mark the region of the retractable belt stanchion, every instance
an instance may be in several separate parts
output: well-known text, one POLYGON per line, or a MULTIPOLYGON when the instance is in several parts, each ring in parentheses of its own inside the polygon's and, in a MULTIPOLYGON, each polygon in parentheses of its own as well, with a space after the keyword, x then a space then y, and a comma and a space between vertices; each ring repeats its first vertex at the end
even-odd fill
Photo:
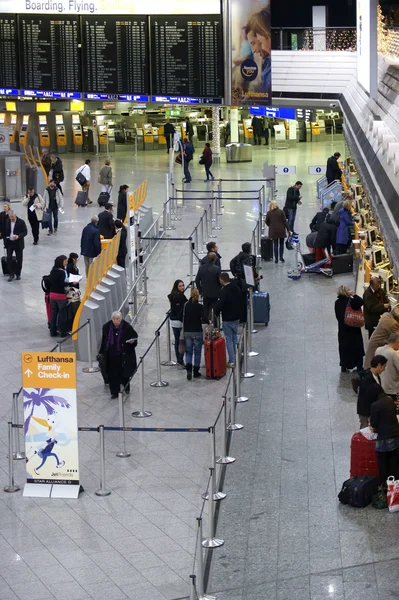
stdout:
POLYGON ((161 368, 160 345, 160 329, 155 332, 156 340, 155 339, 156 350, 156 355, 157 377, 157 381, 150 383, 151 387, 155 387, 159 388, 166 387, 170 384, 167 382, 162 380, 161 368))
MULTIPOLYGON (((198 250, 199 246, 198 239, 198 227, 196 227, 194 231, 194 237, 193 250, 194 250, 196 255, 198 255, 198 250)), ((197 259, 197 256, 193 256, 193 266, 198 265, 199 263, 199 259, 197 259)))
POLYGON ((225 396, 223 399, 223 415, 224 413, 223 424, 222 440, 221 444, 222 446, 223 456, 217 457, 215 462, 218 464, 230 464, 235 462, 235 458, 227 455, 227 434, 226 436, 227 428, 227 399, 225 396))
POLYGON ((121 434, 121 450, 115 454, 118 457, 125 458, 131 456, 130 452, 126 450, 126 438, 125 427, 124 410, 123 397, 123 393, 120 392, 118 395, 119 405, 119 410, 121 434))
MULTIPOLYGON (((21 460, 25 459, 25 453, 21 452, 19 431, 17 427, 13 428, 14 432, 14 441, 13 448, 16 450, 13 453, 13 460, 21 460)), ((18 393, 13 393, 12 417, 12 422, 19 425, 19 418, 18 393)))
POLYGON ((253 322, 253 292, 251 287, 249 290, 249 312, 248 310, 249 323, 247 323, 247 333, 248 337, 247 350, 247 356, 250 357, 258 356, 260 354, 257 352, 252 350, 252 344, 253 322))
POLYGON ((140 410, 132 412, 132 417, 139 418, 143 418, 152 416, 152 412, 145 410, 145 406, 144 402, 145 398, 144 387, 144 358, 140 358, 140 410))
POLYGON ((100 367, 95 367, 93 366, 92 355, 91 332, 91 319, 87 319, 87 330, 88 352, 88 358, 89 366, 87 367, 82 368, 82 372, 87 373, 95 373, 100 371, 100 367))
POLYGON ((206 218, 206 213, 205 211, 201 218, 200 222, 201 232, 201 240, 200 244, 198 248, 198 253, 199 255, 203 255, 207 253, 206 252, 203 248, 204 245, 206 245, 207 241, 205 241, 204 234, 204 218, 206 218))
POLYGON ((4 491, 9 493, 13 493, 19 491, 20 487, 15 483, 14 478, 13 452, 13 440, 12 438, 13 434, 12 430, 13 426, 12 422, 8 422, 8 451, 9 473, 9 480, 8 485, 4 487, 4 491))
MULTIPOLYGON (((209 236, 208 216, 208 212, 209 208, 205 210, 205 237, 203 243, 204 246, 206 246, 208 242, 209 236)), ((204 251, 205 254, 208 252, 204 251)))
POLYGON ((111 491, 106 488, 105 473, 105 444, 104 429, 104 425, 100 425, 98 429, 100 437, 100 487, 94 492, 98 496, 107 496, 111 494, 111 491))
MULTIPOLYGON (((215 596, 205 595, 204 588, 204 567, 203 560, 202 525, 202 519, 200 516, 197 520, 198 527, 197 534, 197 550, 196 554, 197 562, 197 582, 198 600, 210 600, 216 600, 215 596)), ((197 600, 197 596, 193 595, 194 600, 197 600)), ((191 575, 190 577, 196 577, 191 575)), ((194 588, 195 586, 195 580, 194 582, 194 588)), ((190 595, 190 600, 192 600, 191 597, 190 595)), ((195 593, 195 588, 194 590, 194 595, 195 593)))
POLYGON ((250 316, 250 325, 251 333, 254 334, 258 333, 258 331, 254 326, 254 313, 253 294, 253 289, 251 286, 249 289, 249 296, 250 316))
POLYGON ((222 209, 223 207, 221 203, 222 201, 221 195, 222 189, 221 190, 222 187, 221 182, 219 182, 217 188, 217 200, 216 211, 218 215, 222 215, 222 209))
POLYGON ((248 372, 247 357, 248 359, 247 341, 248 329, 248 323, 246 323, 245 326, 243 333, 243 372, 241 373, 241 377, 244 378, 250 378, 254 377, 254 373, 250 372, 248 372))
POLYGON ((208 506, 208 537, 202 541, 202 546, 208 548, 215 548, 224 545, 224 540, 215 537, 214 526, 214 493, 213 474, 214 468, 211 467, 210 469, 209 499, 208 506))
POLYGON ((208 238, 211 239, 218 237, 213 233, 213 204, 209 204, 209 213, 208 215, 209 221, 208 238))
POLYGON ((167 360, 161 362, 162 367, 163 366, 174 366, 178 363, 172 360, 171 351, 171 345, 170 324, 170 316, 167 320, 166 325, 166 331, 167 353, 167 360))
POLYGON ((241 350, 241 345, 242 344, 238 343, 236 349, 236 359, 233 376, 234 376, 233 383, 233 394, 236 399, 236 403, 244 403, 248 401, 248 397, 241 395, 241 368, 240 364, 241 350))
MULTIPOLYGON (((226 493, 216 491, 216 485, 217 487, 216 478, 216 449, 215 430, 214 426, 210 428, 211 438, 211 459, 213 467, 212 475, 213 481, 213 486, 214 494, 213 499, 216 501, 220 501, 226 497, 226 493)), ((209 491, 202 494, 202 498, 205 500, 209 500, 209 491)))

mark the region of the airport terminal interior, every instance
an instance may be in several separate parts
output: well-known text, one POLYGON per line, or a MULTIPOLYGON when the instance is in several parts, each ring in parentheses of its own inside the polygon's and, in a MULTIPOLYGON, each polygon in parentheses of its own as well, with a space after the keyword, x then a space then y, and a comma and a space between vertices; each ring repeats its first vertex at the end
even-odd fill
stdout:
MULTIPOLYGON (((6 7, 0 19, 0 234, 6 205, 27 223, 21 278, 8 277, 9 262, 3 257, 0 289, 0 600, 390 600, 398 597, 399 539, 398 494, 377 494, 378 465, 369 429, 360 433, 353 379, 359 373, 340 364, 335 304, 340 287, 362 297, 372 277, 378 278, 392 310, 399 300, 399 101, 399 39, 394 10, 371 0, 357 2, 363 30, 328 16, 327 7, 304 6, 309 27, 271 27, 267 1, 261 17, 269 19, 267 36, 252 19, 235 26, 233 82, 226 52, 232 52, 228 23, 219 18, 228 4, 205 0, 202 7, 173 8, 172 15, 156 15, 157 3, 149 2, 148 15, 120 18, 115 7, 94 16, 86 4, 76 16, 59 1, 57 19, 34 8, 6 7), (183 280, 187 299, 210 241, 216 242, 222 269, 231 275, 230 262, 250 241, 259 277, 259 291, 269 293, 270 313, 256 319, 262 296, 254 297, 248 270, 248 321, 240 326, 237 362, 212 379, 203 348, 198 376, 191 379, 176 361, 169 298, 175 280, 183 280), (122 234, 101 242, 101 252, 86 271, 81 249, 82 229, 103 210, 96 201, 105 188, 99 173, 106 163, 113 169, 109 201, 116 219, 119 186, 129 186, 126 224, 128 249, 126 269, 115 263, 122 234), (116 310, 137 332, 137 371, 118 397, 113 397, 98 365, 102 328, 116 310), (80 302, 65 336, 50 334, 43 282, 59 255, 78 256, 80 302), (28 187, 43 195, 48 184, 47 157, 53 154, 63 162, 62 203, 56 233, 40 226, 38 243, 34 243, 27 206, 21 203, 28 187), (310 244, 311 223, 317 213, 349 198, 354 221, 347 253, 332 258, 310 244), (283 209, 289 187, 302 183, 293 234, 284 245, 284 261, 273 260, 265 217, 273 200, 283 209), (362 508, 338 501, 343 483, 355 476, 362 483, 369 476, 375 493, 362 508), (355 471, 353 435, 372 455, 363 472, 355 471), (75 203, 86 188, 75 176, 90 159, 89 203, 75 203), (188 178, 180 157, 186 135, 195 150, 188 178), (207 143, 213 151, 212 178, 208 181, 201 156, 207 143), (326 179, 326 164, 335 153, 343 176, 326 179), (171 40, 169 63, 158 49, 171 40), (250 82, 237 87, 237 66, 250 82), (255 91, 269 77, 273 92, 255 91), (262 77, 252 77, 262 51, 262 77), (185 53, 185 34, 198 54, 185 53)), ((240 19, 255 10, 250 2, 240 5, 240 19)), ((210 348, 215 348, 218 332, 204 334, 210 348)), ((361 332, 365 352, 370 341, 364 327, 361 332)), ((109 333, 105 348, 119 343, 109 333)))

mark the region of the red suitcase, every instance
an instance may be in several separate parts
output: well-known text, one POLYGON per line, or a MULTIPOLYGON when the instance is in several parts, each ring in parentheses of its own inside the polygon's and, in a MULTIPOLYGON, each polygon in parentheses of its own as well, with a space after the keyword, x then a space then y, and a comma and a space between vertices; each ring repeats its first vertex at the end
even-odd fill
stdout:
POLYGON ((351 443, 351 452, 350 477, 353 477, 365 475, 375 475, 379 480, 379 475, 375 440, 369 440, 360 433, 358 432, 352 436, 351 443))
POLYGON ((218 379, 226 375, 226 346, 224 338, 221 337, 213 341, 205 340, 205 358, 206 374, 207 378, 218 379))

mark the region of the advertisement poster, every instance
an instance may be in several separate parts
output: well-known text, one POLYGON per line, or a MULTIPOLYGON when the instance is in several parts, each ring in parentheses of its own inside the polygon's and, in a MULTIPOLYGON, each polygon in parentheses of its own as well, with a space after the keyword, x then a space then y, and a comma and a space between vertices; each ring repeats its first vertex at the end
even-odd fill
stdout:
POLYGON ((270 3, 265 1, 253 0, 242 1, 238 0, 232 0, 231 13, 232 61, 232 105, 238 106, 249 105, 267 105, 271 103, 272 94, 271 69, 271 32, 270 3))
POLYGON ((26 352, 22 354, 24 422, 24 427, 26 458, 26 471, 27 483, 79 485, 79 466, 76 383, 76 355, 72 353, 46 353, 26 352))
POLYGON ((377 91, 378 70, 377 59, 377 7, 376 0, 357 0, 357 79, 359 83, 364 89, 368 93, 374 98, 377 91))

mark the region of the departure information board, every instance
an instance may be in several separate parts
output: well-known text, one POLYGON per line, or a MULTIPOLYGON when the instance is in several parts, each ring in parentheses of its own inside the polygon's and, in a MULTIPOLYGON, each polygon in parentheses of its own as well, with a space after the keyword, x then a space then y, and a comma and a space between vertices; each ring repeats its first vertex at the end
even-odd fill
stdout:
POLYGON ((83 45, 84 91, 91 93, 124 94, 149 94, 148 27, 148 17, 138 15, 131 15, 129 16, 86 16, 82 17, 83 27, 83 45))
POLYGON ((14 15, 4 14, 0 14, 0 88, 19 88, 17 56, 17 33, 16 18, 14 15))
POLYGON ((184 97, 217 98, 223 97, 223 63, 222 24, 220 15, 195 16, 151 16, 152 88, 152 95, 174 95, 184 97))

